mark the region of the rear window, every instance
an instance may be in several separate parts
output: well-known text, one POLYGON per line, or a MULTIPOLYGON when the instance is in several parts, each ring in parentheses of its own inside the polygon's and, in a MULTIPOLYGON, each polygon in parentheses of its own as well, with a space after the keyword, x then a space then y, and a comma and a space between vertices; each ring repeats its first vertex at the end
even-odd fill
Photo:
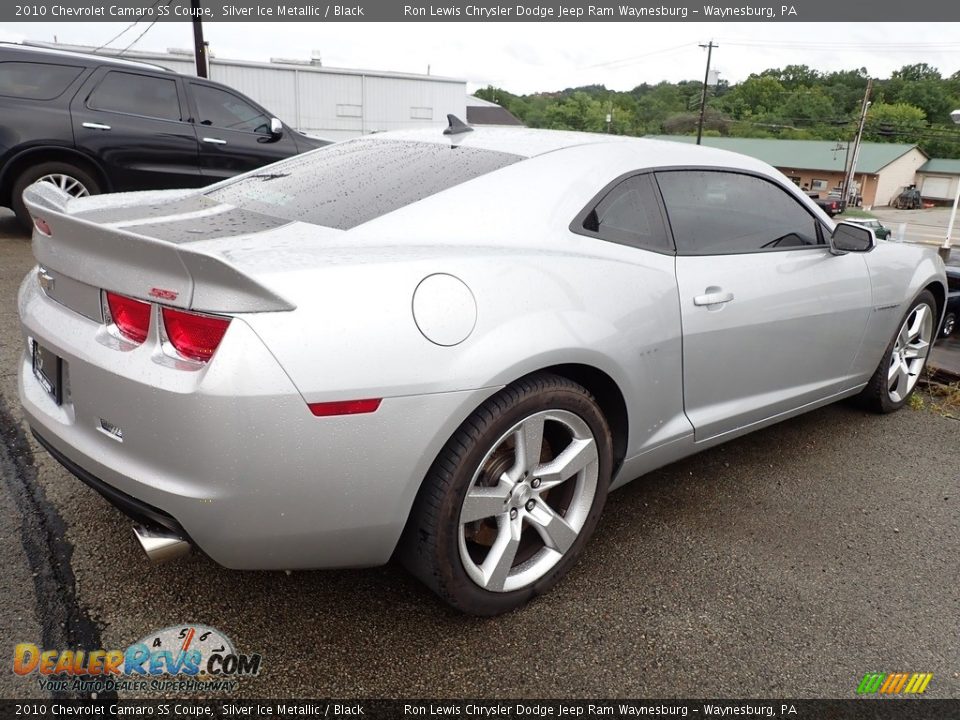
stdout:
POLYGON ((522 156, 481 149, 411 141, 362 139, 331 145, 306 155, 295 156, 240 178, 209 193, 210 197, 216 200, 280 218, 346 230, 396 210, 439 192, 519 161, 522 156))
POLYGON ((25 62, 1 62, 0 67, 0 95, 27 99, 46 100, 57 98, 77 78, 84 68, 73 66, 43 63, 25 62))

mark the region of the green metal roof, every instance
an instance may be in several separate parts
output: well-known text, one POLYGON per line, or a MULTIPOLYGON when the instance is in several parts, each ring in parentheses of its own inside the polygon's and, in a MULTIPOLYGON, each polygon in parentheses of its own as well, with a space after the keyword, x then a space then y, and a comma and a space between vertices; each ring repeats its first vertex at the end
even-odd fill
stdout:
POLYGON ((960 160, 956 159, 930 159, 918 169, 918 172, 927 173, 936 173, 943 174, 960 175, 960 160))
MULTIPOLYGON (((778 168, 787 168, 843 172, 846 156, 846 142, 830 141, 716 137, 702 137, 702 144, 710 147, 732 151, 754 157, 778 168)), ((912 144, 862 142, 856 172, 874 174, 890 163, 917 147, 912 144)), ((690 143, 696 143, 695 136, 662 135, 649 137, 656 139, 690 143)))

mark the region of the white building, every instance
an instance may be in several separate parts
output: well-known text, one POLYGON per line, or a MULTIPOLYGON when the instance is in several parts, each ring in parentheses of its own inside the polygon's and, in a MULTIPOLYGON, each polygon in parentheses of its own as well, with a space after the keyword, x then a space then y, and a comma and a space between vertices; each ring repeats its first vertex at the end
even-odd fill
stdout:
MULTIPOLYGON (((318 58, 302 61, 279 58, 266 62, 221 59, 214 57, 209 60, 209 78, 232 87, 256 101, 285 123, 303 132, 333 140, 341 140, 373 132, 426 127, 447 127, 447 113, 466 118, 466 80, 428 75, 322 67, 318 58)), ((170 50, 164 53, 133 51, 123 53, 126 58, 154 63, 180 73, 195 75, 195 63, 192 51, 170 50)), ((93 48, 73 45, 28 42, 24 44, 89 53, 93 48)), ((116 55, 106 48, 99 54, 116 55)))

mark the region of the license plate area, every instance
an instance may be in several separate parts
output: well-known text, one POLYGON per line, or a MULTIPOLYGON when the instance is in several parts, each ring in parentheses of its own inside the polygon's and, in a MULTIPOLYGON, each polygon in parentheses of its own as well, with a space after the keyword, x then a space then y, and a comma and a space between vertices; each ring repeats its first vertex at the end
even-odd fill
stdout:
POLYGON ((62 404, 62 371, 63 362, 61 358, 34 340, 32 348, 32 366, 34 375, 58 406, 62 404))

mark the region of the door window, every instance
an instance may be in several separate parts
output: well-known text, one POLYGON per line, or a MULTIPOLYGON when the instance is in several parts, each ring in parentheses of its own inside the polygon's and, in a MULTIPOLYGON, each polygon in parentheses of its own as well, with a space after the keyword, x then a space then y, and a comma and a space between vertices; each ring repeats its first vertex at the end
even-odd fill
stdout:
POLYGON ((199 124, 206 126, 266 134, 270 134, 270 117, 257 108, 233 94, 215 87, 198 84, 191 84, 197 107, 199 124))
POLYGON ((736 254, 804 248, 823 244, 815 217, 786 191, 772 182, 755 176, 726 171, 685 170, 656 173, 678 252, 690 255, 736 254))

